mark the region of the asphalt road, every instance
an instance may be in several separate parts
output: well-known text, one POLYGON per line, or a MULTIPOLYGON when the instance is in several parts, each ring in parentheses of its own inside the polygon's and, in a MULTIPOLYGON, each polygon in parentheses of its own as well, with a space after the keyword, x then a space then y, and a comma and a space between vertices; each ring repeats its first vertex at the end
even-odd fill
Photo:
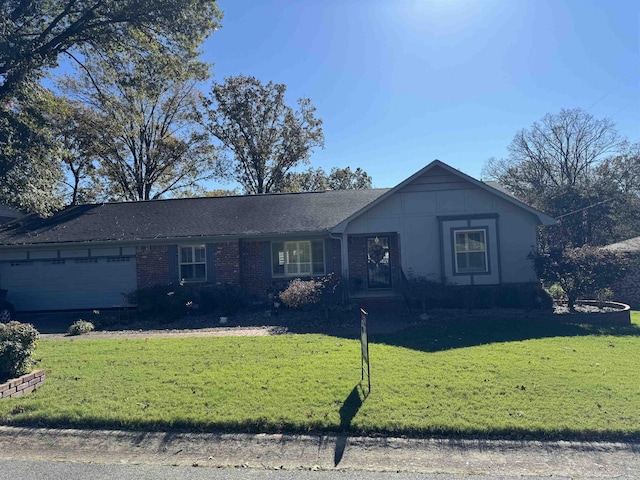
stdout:
POLYGON ((471 479, 549 478, 614 479, 640 480, 640 443, 630 443, 508 441, 350 437, 330 435, 205 434, 170 432, 148 432, 23 428, 1 426, 0 431, 0 462, 7 465, 7 470, 0 468, 0 478, 246 478, 293 478, 344 479, 348 478, 449 479, 458 475, 471 479), (15 475, 7 475, 11 467, 15 475), (80 469, 76 477, 72 469, 80 469))
MULTIPOLYGON (((315 471, 255 470, 243 468, 221 468, 182 466, 142 465, 112 465, 89 463, 75 463, 44 461, 29 461, 5 460, 0 462, 0 470, 3 478, 18 480, 44 479, 51 480, 110 480, 115 479, 124 480, 167 479, 202 480, 311 480, 523 480, 522 476, 492 476, 460 474, 377 473, 373 472, 335 471, 315 471)), ((549 477, 533 477, 527 476, 525 480, 549 480, 549 477)), ((554 480, 567 480, 571 477, 554 477, 554 480)))

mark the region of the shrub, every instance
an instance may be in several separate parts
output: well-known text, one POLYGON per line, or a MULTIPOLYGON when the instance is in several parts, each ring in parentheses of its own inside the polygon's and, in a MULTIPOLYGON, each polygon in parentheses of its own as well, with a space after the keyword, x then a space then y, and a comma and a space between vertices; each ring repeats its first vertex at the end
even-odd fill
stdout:
POLYGON ((557 283, 565 293, 570 311, 575 311, 575 303, 578 298, 586 296, 601 297, 602 291, 624 275, 626 263, 624 257, 617 253, 586 245, 582 247, 561 249, 553 248, 540 252, 533 252, 528 256, 532 261, 537 275, 546 283, 557 283))
POLYGON ((432 280, 424 276, 415 276, 411 270, 406 278, 403 274, 403 295, 408 308, 411 309, 416 305, 420 307, 423 312, 428 308, 447 307, 449 303, 446 298, 449 295, 447 291, 447 285, 432 280))
POLYGON ((323 287, 321 290, 320 304, 326 308, 345 307, 345 297, 344 286, 340 278, 335 275, 336 274, 331 273, 319 280, 323 283, 323 287))
POLYGON ((147 318, 152 317, 156 319, 172 319, 185 316, 194 304, 198 304, 198 300, 196 292, 190 287, 181 285, 175 286, 167 285, 169 286, 155 286, 136 290, 128 295, 128 301, 132 304, 137 306, 136 310, 139 315, 147 318))
POLYGON ((4 381, 28 373, 33 365, 32 355, 39 335, 38 331, 31 324, 21 323, 16 321, 12 321, 6 324, 0 324, 0 381, 4 381))
POLYGON ((427 278, 411 276, 404 281, 404 295, 406 304, 409 309, 417 307, 424 311, 430 308, 457 308, 476 309, 497 308, 544 309, 551 309, 552 301, 548 294, 544 291, 538 283, 527 283, 477 286, 444 284, 427 278))
POLYGON ((567 297, 564 291, 561 286, 557 283, 552 283, 546 290, 551 298, 556 303, 567 302, 567 297))
POLYGON ((132 323, 136 320, 136 313, 131 314, 130 309, 125 309, 106 313, 101 311, 95 310, 91 322, 96 330, 107 330, 125 326, 132 323))
POLYGON ((296 278, 291 281, 286 289, 279 294, 279 298, 284 305, 290 308, 300 308, 306 305, 314 304, 320 301, 324 284, 323 280, 317 280, 313 279, 307 280, 296 278))
POLYGON ((72 336, 84 334, 94 330, 96 328, 92 322, 82 320, 78 320, 71 325, 70 326, 67 331, 68 335, 72 336))
POLYGON ((226 283, 202 287, 198 292, 198 301, 201 311, 206 312, 220 311, 223 315, 232 315, 247 307, 249 300, 249 294, 239 286, 234 284, 226 283))

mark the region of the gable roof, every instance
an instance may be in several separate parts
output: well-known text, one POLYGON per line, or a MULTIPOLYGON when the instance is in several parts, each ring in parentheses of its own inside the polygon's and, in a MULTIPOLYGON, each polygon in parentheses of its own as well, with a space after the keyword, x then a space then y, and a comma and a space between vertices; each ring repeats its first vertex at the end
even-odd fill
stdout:
POLYGON ((150 240, 287 234, 324 233, 349 216, 388 191, 388 189, 368 189, 282 194, 274 194, 158 200, 136 202, 93 204, 68 207, 49 218, 41 218, 36 215, 30 215, 0 227, 0 245, 29 245, 150 240))
POLYGON ((440 167, 448 172, 461 178, 484 190, 501 198, 532 214, 537 218, 541 225, 552 225, 556 224, 556 220, 552 217, 522 202, 512 195, 471 177, 441 161, 436 159, 420 170, 399 184, 360 209, 341 222, 334 230, 339 232, 344 231, 350 221, 363 214, 413 181, 436 167, 440 167))
POLYGON ((632 238, 619 242, 615 243, 602 247, 604 249, 619 252, 624 252, 629 253, 636 252, 640 252, 640 236, 632 238))

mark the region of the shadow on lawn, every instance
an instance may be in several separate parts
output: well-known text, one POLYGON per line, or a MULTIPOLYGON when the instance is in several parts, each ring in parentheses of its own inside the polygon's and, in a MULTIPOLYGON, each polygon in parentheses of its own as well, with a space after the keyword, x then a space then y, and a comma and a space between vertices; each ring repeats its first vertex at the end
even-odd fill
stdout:
POLYGON ((617 325, 613 326, 566 324, 557 322, 546 322, 524 319, 499 319, 483 318, 479 319, 457 320, 450 322, 444 320, 409 328, 400 332, 383 335, 375 335, 371 336, 371 342, 403 347, 428 352, 433 352, 503 342, 507 342, 556 337, 572 337, 596 335, 640 337, 640 326, 634 324, 630 325, 617 325))
MULTIPOLYGON (((343 431, 349 431, 351 428, 351 423, 355 417, 368 395, 361 383, 358 383, 352 390, 344 402, 339 411, 340 419, 340 429, 343 431)), ((334 455, 334 466, 338 466, 343 457, 348 439, 348 435, 341 435, 337 437, 334 455)))

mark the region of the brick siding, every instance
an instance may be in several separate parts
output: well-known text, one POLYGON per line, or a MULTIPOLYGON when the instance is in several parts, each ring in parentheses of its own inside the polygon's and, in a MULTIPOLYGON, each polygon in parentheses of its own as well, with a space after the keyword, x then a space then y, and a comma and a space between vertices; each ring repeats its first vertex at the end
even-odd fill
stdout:
POLYGON ((261 297, 265 297, 269 288, 270 280, 265 274, 267 266, 265 265, 264 250, 270 242, 258 241, 241 241, 240 246, 240 277, 242 287, 249 293, 261 297))
POLYGON ((136 248, 137 287, 140 289, 160 285, 166 285, 170 284, 168 246, 164 245, 158 245, 156 246, 142 246, 136 248))
POLYGON ((240 270, 239 257, 240 253, 239 240, 214 244, 215 254, 215 283, 223 283, 240 284, 240 270))
MULTIPOLYGON (((263 298, 275 289, 283 287, 290 281, 292 277, 272 277, 270 259, 266 257, 265 251, 270 248, 270 241, 259 241, 241 240, 239 241, 219 242, 214 244, 215 255, 214 276, 216 283, 224 283, 239 284, 250 294, 263 298)), ((169 247, 165 245, 157 246, 144 246, 136 248, 137 276, 138 288, 145 288, 158 285, 166 285, 170 284, 169 253, 169 247)), ((330 272, 334 274, 337 278, 341 278, 341 249, 340 240, 332 239, 326 239, 328 249, 330 272)))
POLYGON ((640 253, 628 254, 628 261, 627 271, 622 279, 614 284, 612 288, 614 295, 613 300, 630 305, 634 309, 640 309, 640 253))

